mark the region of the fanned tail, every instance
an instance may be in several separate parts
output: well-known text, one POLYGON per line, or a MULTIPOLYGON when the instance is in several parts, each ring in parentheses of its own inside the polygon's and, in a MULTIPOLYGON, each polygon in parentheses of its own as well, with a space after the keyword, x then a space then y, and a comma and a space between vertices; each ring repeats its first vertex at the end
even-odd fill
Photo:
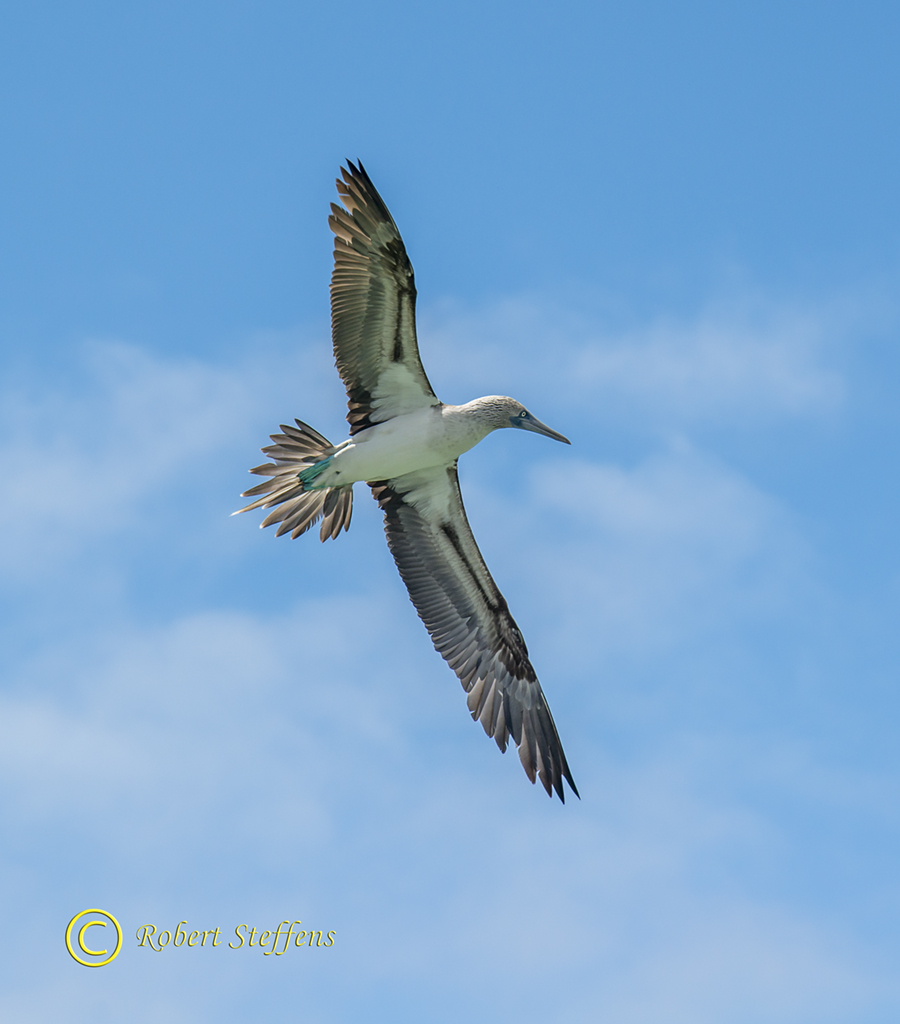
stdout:
POLYGON ((297 428, 281 424, 282 434, 269 435, 274 444, 260 450, 273 461, 253 468, 249 472, 271 478, 242 493, 242 497, 262 495, 259 499, 232 514, 237 514, 254 509, 278 506, 261 524, 262 528, 278 523, 276 537, 290 531, 292 540, 305 533, 321 518, 320 539, 336 538, 341 530, 349 529, 352 510, 352 485, 330 488, 306 490, 318 474, 313 469, 330 458, 338 450, 327 439, 302 421, 296 420, 297 428))

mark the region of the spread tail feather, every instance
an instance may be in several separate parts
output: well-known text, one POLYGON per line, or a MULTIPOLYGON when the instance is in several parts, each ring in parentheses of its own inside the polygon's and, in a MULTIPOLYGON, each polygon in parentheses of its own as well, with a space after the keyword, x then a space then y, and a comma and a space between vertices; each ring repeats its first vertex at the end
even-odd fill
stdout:
POLYGON ((261 528, 278 523, 276 537, 291 531, 292 540, 306 532, 321 518, 320 539, 336 538, 341 529, 349 529, 352 510, 352 485, 311 490, 306 490, 321 470, 317 465, 328 461, 338 449, 306 423, 296 420, 297 427, 282 425, 282 434, 269 435, 274 443, 261 451, 274 461, 253 468, 249 472, 271 478, 242 493, 242 497, 263 495, 234 514, 258 508, 275 508, 262 523, 261 528))

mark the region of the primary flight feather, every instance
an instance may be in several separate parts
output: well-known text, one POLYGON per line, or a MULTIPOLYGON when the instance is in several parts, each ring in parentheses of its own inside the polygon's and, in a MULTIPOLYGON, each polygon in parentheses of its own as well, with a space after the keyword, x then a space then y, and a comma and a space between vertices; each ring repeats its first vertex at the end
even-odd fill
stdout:
POLYGON ((570 443, 509 397, 489 396, 459 406, 445 405, 435 395, 420 360, 416 336, 414 273, 395 222, 362 166, 349 162, 336 186, 344 207, 333 204, 329 223, 335 235, 334 268, 331 284, 332 326, 335 362, 348 394, 350 438, 335 446, 301 420, 270 437, 274 444, 262 450, 272 461, 250 471, 267 479, 243 494, 257 499, 243 509, 273 508, 261 526, 279 524, 275 535, 301 536, 321 518, 321 541, 349 528, 354 482, 366 481, 384 513, 387 542, 409 594, 436 647, 465 687, 469 710, 504 752, 511 735, 527 775, 564 800, 563 778, 578 795, 553 719, 518 628, 479 551, 465 513, 456 470, 458 457, 497 428, 517 427, 570 443))

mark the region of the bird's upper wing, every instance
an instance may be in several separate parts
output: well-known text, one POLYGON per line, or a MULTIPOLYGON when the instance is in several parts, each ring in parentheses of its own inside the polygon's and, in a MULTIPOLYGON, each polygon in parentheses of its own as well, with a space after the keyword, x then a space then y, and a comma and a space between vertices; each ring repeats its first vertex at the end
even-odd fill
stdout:
POLYGON ((426 376, 418 352, 415 324, 415 294, 414 273, 395 222, 362 166, 348 161, 349 170, 341 168, 342 178, 335 183, 346 210, 332 203, 329 224, 335 235, 334 268, 331 284, 332 326, 335 362, 347 389, 351 434, 393 417, 426 406, 440 404, 426 376))
POLYGON ((464 511, 455 463, 412 473, 392 480, 371 483, 373 493, 384 512, 388 544, 409 594, 437 649, 457 675, 468 693, 468 708, 504 751, 511 733, 531 782, 538 776, 550 796, 553 788, 564 802, 563 777, 577 793, 552 716, 528 656, 524 640, 479 551, 464 511))

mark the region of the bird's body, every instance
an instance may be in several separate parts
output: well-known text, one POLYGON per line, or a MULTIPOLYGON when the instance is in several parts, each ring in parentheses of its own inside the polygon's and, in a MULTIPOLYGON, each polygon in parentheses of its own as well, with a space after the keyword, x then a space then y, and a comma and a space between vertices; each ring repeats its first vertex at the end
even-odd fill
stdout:
POLYGON ((275 443, 263 450, 273 461, 251 471, 271 479, 244 493, 263 496, 242 510, 276 506, 261 525, 279 524, 277 534, 301 535, 322 517, 322 541, 349 527, 354 482, 367 481, 384 512, 389 547, 412 600, 435 645, 467 690, 469 709, 504 751, 511 734, 531 782, 539 776, 546 790, 563 798, 563 777, 577 794, 554 724, 519 631, 480 554, 465 515, 456 470, 457 459, 495 429, 513 427, 540 433, 568 444, 568 440, 539 421, 514 399, 494 395, 457 406, 440 403, 427 379, 419 357, 415 331, 415 289, 412 269, 394 220, 363 169, 350 163, 337 185, 346 209, 332 205, 331 227, 335 234, 335 268, 332 280, 332 314, 335 360, 348 392, 350 438, 336 447, 301 420, 271 438, 275 443))
POLYGON ((419 470, 451 464, 477 444, 495 428, 483 408, 490 402, 505 401, 498 396, 494 398, 479 399, 462 406, 439 404, 412 411, 371 426, 339 445, 327 469, 315 478, 315 488, 343 486, 354 482, 391 479, 419 470))

